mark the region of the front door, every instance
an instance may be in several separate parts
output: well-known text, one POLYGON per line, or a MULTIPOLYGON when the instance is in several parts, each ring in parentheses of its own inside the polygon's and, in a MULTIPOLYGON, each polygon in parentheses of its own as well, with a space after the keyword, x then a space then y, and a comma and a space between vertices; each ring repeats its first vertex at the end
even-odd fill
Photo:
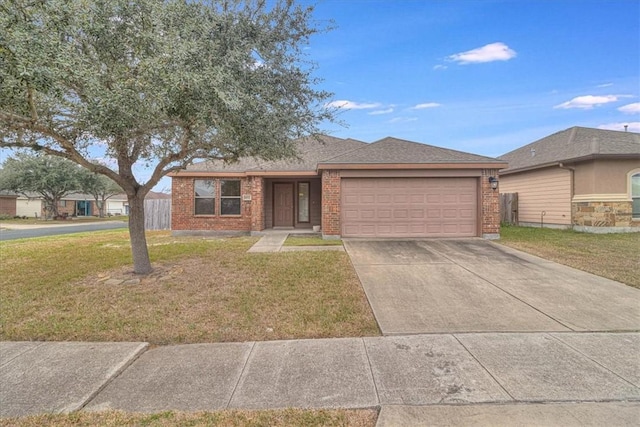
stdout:
POLYGON ((293 227, 294 225, 293 219, 294 219, 294 183, 274 183, 273 191, 274 203, 274 218, 273 227, 293 227))

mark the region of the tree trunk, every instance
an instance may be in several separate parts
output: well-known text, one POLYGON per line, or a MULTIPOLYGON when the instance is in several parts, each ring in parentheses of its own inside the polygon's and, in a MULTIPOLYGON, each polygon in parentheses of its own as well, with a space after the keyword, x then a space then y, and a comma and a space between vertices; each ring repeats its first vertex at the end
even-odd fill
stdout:
POLYGON ((134 268, 134 273, 144 275, 149 274, 152 270, 146 240, 145 230, 144 205, 144 195, 140 194, 133 196, 128 195, 129 207, 129 230, 134 268))

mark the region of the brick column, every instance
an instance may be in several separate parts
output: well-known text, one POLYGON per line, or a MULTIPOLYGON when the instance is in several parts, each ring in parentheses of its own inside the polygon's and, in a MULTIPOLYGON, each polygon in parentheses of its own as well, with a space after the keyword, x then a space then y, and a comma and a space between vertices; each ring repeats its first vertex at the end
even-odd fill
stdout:
POLYGON ((340 172, 336 170, 323 170, 322 175, 322 223, 321 223, 323 238, 339 238, 341 233, 340 214, 341 189, 340 180, 340 172))
POLYGON ((251 196, 251 231, 261 231, 265 229, 264 206, 264 178, 255 176, 250 178, 251 196))
POLYGON ((498 239, 500 236, 500 211, 499 188, 495 190, 491 190, 491 185, 488 178, 492 176, 498 180, 498 169, 484 169, 482 173, 481 182, 482 215, 481 219, 482 227, 481 229, 482 237, 486 239, 498 239))

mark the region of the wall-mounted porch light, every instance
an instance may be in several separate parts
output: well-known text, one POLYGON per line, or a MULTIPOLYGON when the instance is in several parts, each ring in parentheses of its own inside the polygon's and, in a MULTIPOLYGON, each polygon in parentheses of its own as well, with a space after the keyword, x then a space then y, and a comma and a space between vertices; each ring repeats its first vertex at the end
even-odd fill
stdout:
POLYGON ((498 179, 493 176, 490 176, 489 179, 488 178, 492 190, 496 190, 498 187, 498 179))

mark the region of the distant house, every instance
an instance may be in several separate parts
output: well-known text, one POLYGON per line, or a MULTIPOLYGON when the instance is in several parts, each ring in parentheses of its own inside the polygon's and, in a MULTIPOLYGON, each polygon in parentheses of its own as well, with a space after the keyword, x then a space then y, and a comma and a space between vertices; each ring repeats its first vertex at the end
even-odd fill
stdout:
MULTIPOLYGON (((74 193, 66 196, 59 201, 58 208, 59 213, 77 217, 94 216, 99 216, 99 210, 94 198, 91 194, 74 193)), ((41 196, 35 193, 30 193, 27 198, 25 195, 15 195, 16 199, 16 211, 15 215, 23 217, 41 217, 45 216, 45 205, 41 196)), ((128 215, 128 202, 125 194, 120 194, 110 197, 106 202, 105 214, 118 215, 128 215)))
POLYGON ((172 229, 175 234, 230 233, 256 233, 266 229, 302 229, 321 228, 324 237, 498 237, 500 224, 498 194, 490 185, 507 163, 497 159, 389 137, 373 143, 323 136, 321 143, 312 138, 297 140, 298 160, 264 161, 253 158, 243 158, 230 165, 216 160, 198 163, 172 174, 172 229))
POLYGON ((538 140, 499 157, 510 165, 500 173, 500 193, 518 193, 518 213, 520 224, 565 228, 594 232, 640 231, 640 134, 636 133, 579 127, 573 127, 538 140))
POLYGON ((12 217, 16 215, 16 201, 18 196, 13 193, 5 191, 0 191, 0 215, 4 215, 12 217))

